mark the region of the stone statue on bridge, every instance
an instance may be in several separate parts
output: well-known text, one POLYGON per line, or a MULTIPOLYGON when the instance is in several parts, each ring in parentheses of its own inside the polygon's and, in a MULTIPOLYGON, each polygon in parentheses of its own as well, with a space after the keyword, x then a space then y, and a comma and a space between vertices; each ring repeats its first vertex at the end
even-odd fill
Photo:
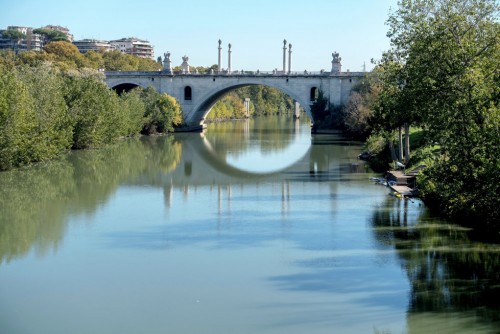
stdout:
POLYGON ((181 65, 183 75, 184 74, 189 74, 190 72, 190 65, 188 63, 189 57, 185 55, 182 58, 183 61, 181 65))
POLYGON ((163 67, 163 71, 166 73, 170 74, 172 73, 171 64, 170 55, 171 55, 169 51, 165 52, 167 53, 164 53, 163 67))
POLYGON ((335 51, 336 52, 332 53, 332 67, 331 74, 337 74, 341 72, 341 57, 339 57, 339 53, 335 51))

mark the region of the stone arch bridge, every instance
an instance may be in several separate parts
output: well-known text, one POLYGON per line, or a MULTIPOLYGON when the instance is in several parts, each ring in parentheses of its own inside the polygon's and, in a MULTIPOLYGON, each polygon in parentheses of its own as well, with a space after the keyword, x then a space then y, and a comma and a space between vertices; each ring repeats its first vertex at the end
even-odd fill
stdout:
POLYGON ((107 86, 119 91, 127 91, 135 87, 153 87, 162 93, 166 93, 176 98, 181 105, 187 129, 195 131, 203 128, 205 118, 218 99, 228 92, 237 88, 250 85, 264 85, 276 88, 293 98, 296 102, 296 107, 298 111, 298 103, 302 106, 312 121, 313 119, 310 108, 317 96, 317 92, 321 90, 330 103, 337 106, 345 104, 354 84, 364 76, 365 72, 307 72, 295 73, 289 72, 285 73, 276 71, 270 72, 228 72, 213 74, 197 74, 193 73, 175 74, 163 71, 153 72, 105 72, 107 86))

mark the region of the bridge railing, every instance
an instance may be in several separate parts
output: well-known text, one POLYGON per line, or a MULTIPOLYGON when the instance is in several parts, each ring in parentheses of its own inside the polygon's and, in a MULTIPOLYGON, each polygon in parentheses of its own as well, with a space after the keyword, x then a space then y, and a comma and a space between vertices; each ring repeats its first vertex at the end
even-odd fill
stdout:
POLYGON ((295 71, 287 72, 272 70, 274 71, 262 71, 258 70, 254 71, 242 70, 230 71, 232 72, 225 71, 221 72, 205 73, 189 72, 191 73, 176 72, 170 73, 163 71, 107 71, 105 72, 107 76, 111 75, 116 76, 128 76, 132 75, 145 76, 158 75, 181 76, 197 76, 201 77, 214 76, 224 76, 228 77, 233 76, 264 76, 287 77, 293 77, 322 76, 326 77, 333 76, 347 76, 345 77, 354 76, 364 76, 367 72, 352 72, 348 71, 344 72, 332 73, 328 71, 320 70, 322 71, 295 71))

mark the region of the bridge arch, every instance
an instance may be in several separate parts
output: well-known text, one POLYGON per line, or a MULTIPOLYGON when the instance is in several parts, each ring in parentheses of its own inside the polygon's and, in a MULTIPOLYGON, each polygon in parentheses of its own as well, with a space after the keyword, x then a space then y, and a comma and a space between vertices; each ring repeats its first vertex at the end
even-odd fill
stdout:
POLYGON ((256 85, 262 85, 275 88, 291 97, 301 105, 310 119, 313 120, 310 109, 310 101, 293 91, 282 86, 271 83, 254 82, 248 81, 249 82, 232 83, 228 83, 213 89, 195 100, 199 102, 193 106, 193 114, 190 121, 194 124, 203 124, 205 118, 216 103, 220 99, 229 92, 242 87, 256 85))

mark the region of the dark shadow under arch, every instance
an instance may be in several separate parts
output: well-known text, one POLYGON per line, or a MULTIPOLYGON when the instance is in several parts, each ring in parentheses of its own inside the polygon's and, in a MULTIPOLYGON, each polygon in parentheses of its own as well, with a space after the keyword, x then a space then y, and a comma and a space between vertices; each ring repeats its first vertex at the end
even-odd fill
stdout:
POLYGON ((319 92, 317 87, 311 87, 310 92, 310 101, 313 102, 317 100, 319 92))
POLYGON ((185 86, 184 89, 184 100, 188 100, 188 101, 192 100, 192 88, 189 86, 185 86))
POLYGON ((138 86, 140 85, 129 83, 123 83, 112 87, 113 91, 114 89, 118 95, 120 95, 124 93, 129 92, 133 89, 141 86, 138 86))

